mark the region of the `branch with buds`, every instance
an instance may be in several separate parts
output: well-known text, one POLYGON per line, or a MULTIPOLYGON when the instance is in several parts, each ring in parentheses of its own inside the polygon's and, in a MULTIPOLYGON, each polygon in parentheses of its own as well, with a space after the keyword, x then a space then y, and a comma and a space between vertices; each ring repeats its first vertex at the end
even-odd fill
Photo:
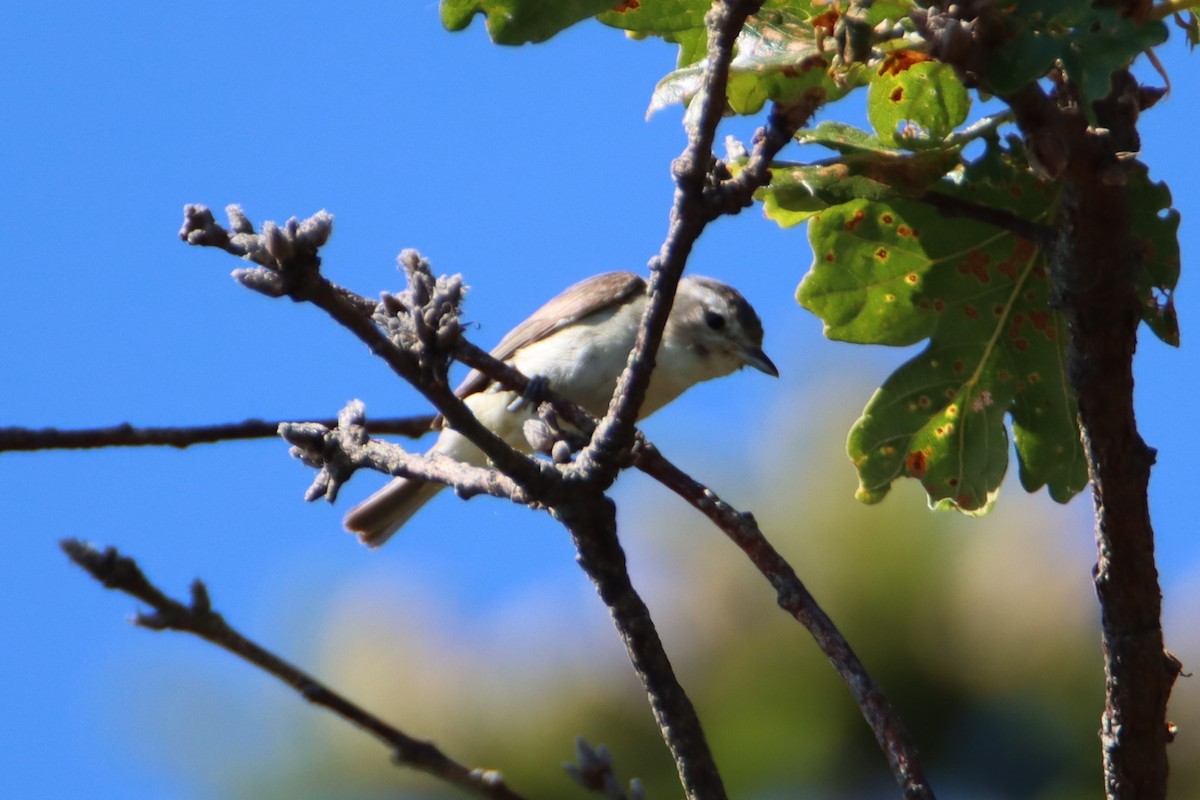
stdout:
MULTIPOLYGON (((849 683, 908 797, 932 797, 902 725, 850 648, 780 556, 771 549, 750 516, 734 512, 712 493, 675 469, 642 440, 635 427, 676 290, 692 248, 709 221, 749 206, 754 191, 769 181, 771 162, 823 100, 817 94, 773 109, 746 164, 736 176, 711 153, 716 130, 722 116, 734 43, 747 17, 761 7, 761 0, 717 0, 708 16, 709 54, 703 85, 689 112, 688 146, 673 166, 677 187, 667 238, 651 265, 649 298, 633 352, 605 417, 597 425, 581 410, 546 393, 546 405, 525 429, 535 451, 550 455, 550 460, 526 457, 479 423, 446 383, 448 361, 455 357, 511 388, 528 391, 528 379, 464 342, 456 314, 463 292, 460 278, 435 279, 425 261, 409 250, 400 258, 410 281, 406 292, 374 302, 330 283, 320 272, 320 249, 332 231, 332 216, 322 211, 307 220, 264 225, 260 234, 236 205, 229 208, 229 229, 218 225, 206 207, 188 206, 181 237, 190 244, 218 248, 253 264, 233 272, 239 283, 262 294, 313 303, 354 334, 426 398, 451 427, 482 449, 495 469, 472 468, 444 458, 411 455, 398 448, 369 440, 361 403, 344 408, 335 426, 292 422, 279 427, 296 455, 319 471, 306 497, 333 499, 354 470, 365 467, 393 474, 449 483, 464 495, 487 493, 546 508, 570 530, 582 566, 611 612, 676 764, 687 797, 723 800, 725 791, 694 708, 676 677, 645 605, 632 586, 616 531, 614 506, 604 493, 619 470, 635 462, 713 518, 750 556, 776 587, 781 605, 807 626, 849 683), (569 427, 591 435, 574 460, 569 427)), ((597 751, 581 752, 580 782, 616 786, 597 751)))

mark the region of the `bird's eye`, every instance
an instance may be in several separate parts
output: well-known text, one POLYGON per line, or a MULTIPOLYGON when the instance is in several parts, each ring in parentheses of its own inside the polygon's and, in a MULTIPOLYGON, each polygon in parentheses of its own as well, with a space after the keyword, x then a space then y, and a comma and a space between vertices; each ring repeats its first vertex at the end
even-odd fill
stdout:
POLYGON ((704 321, 709 328, 715 331, 723 330, 726 324, 726 319, 722 314, 712 311, 706 311, 704 317, 704 321))

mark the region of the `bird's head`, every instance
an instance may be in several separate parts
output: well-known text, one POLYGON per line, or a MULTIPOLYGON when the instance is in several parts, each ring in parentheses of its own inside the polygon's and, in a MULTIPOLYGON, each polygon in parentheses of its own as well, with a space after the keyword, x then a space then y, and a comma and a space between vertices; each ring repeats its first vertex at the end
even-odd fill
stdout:
POLYGON ((686 347, 704 373, 697 381, 723 376, 747 365, 776 378, 779 372, 762 348, 763 328, 758 315, 749 303, 736 289, 716 279, 697 276, 686 276, 679 283, 675 301, 664 337, 664 345, 670 347, 686 347))

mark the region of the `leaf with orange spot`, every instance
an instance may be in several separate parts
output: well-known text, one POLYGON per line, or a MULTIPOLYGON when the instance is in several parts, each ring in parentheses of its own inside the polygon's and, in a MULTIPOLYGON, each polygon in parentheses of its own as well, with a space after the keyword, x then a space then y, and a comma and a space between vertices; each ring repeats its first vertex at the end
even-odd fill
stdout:
MULTIPOLYGON (((1044 485, 1055 500, 1064 502, 1085 487, 1087 475, 1075 419, 1075 404, 1064 373, 1066 330, 1061 316, 1050 308, 1044 254, 1026 240, 981 222, 947 219, 925 204, 898 197, 880 201, 856 200, 818 212, 809 222, 814 265, 797 292, 801 304, 821 317, 828 337, 861 343, 909 345, 928 338, 925 349, 896 370, 877 391, 849 435, 848 451, 860 475, 859 499, 869 503, 883 499, 897 477, 920 479, 933 505, 979 514, 989 509, 1007 469, 1010 441, 1004 418, 1010 416, 1023 486, 1032 491, 1044 485)), ((937 190, 981 202, 1004 200, 1005 207, 1029 220, 1044 220, 1052 212, 1054 189, 1033 179, 1019 153, 993 142, 983 157, 967 166, 961 182, 944 181, 937 190)))
POLYGON ((873 71, 868 94, 868 117, 877 135, 884 143, 913 150, 939 146, 948 134, 965 121, 970 108, 970 97, 951 66, 928 60, 927 56, 910 51, 900 51, 890 55, 879 68, 873 71))

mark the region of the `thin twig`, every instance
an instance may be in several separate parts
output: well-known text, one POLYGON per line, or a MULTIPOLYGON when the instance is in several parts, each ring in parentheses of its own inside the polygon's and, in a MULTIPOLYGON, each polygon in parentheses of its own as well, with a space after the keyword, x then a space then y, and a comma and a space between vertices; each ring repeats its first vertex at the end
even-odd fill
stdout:
POLYGON ((628 790, 621 786, 617 777, 612 756, 604 745, 594 747, 582 738, 576 738, 577 761, 565 763, 563 768, 571 778, 583 788, 595 793, 603 795, 606 800, 647 800, 644 788, 639 779, 631 779, 628 790))
POLYGON ((292 454, 320 471, 304 497, 310 501, 325 497, 333 503, 341 487, 357 470, 365 468, 391 475, 453 486, 457 494, 465 499, 483 493, 525 504, 531 503, 524 488, 509 476, 495 470, 470 465, 436 452, 414 455, 395 444, 369 438, 365 426, 365 412, 362 402, 352 401, 340 412, 334 428, 315 423, 286 423, 280 426, 279 435, 293 446, 292 454))
MULTIPOLYGON (((278 437, 278 427, 291 421, 285 420, 271 421, 248 419, 241 422, 194 426, 139 427, 126 423, 107 427, 76 429, 6 427, 0 429, 0 452, 140 446, 167 446, 183 449, 194 445, 228 441, 278 437)), ((418 438, 428 433, 434 417, 429 415, 371 420, 366 428, 372 434, 395 435, 418 438)), ((337 420, 325 419, 314 422, 329 428, 336 427, 337 420)))
POLYGON ((149 581, 133 559, 123 556, 113 547, 100 551, 79 540, 69 539, 61 541, 61 547, 70 559, 107 588, 125 592, 155 609, 151 614, 139 612, 134 619, 135 624, 153 630, 174 630, 194 634, 228 651, 286 683, 308 702, 327 709, 375 737, 391 750, 393 762, 431 775, 476 795, 494 800, 523 800, 522 796, 509 788, 500 774, 494 770, 472 769, 448 757, 431 742, 414 738, 385 722, 342 696, 293 665, 240 634, 213 610, 205 585, 198 580, 191 586, 191 602, 189 606, 171 598, 149 581))
POLYGON ((1056 234, 1050 227, 1031 221, 1005 210, 977 203, 937 191, 928 191, 916 198, 920 202, 930 206, 946 217, 971 219, 1003 229, 1028 240, 1043 249, 1052 245, 1056 234))

